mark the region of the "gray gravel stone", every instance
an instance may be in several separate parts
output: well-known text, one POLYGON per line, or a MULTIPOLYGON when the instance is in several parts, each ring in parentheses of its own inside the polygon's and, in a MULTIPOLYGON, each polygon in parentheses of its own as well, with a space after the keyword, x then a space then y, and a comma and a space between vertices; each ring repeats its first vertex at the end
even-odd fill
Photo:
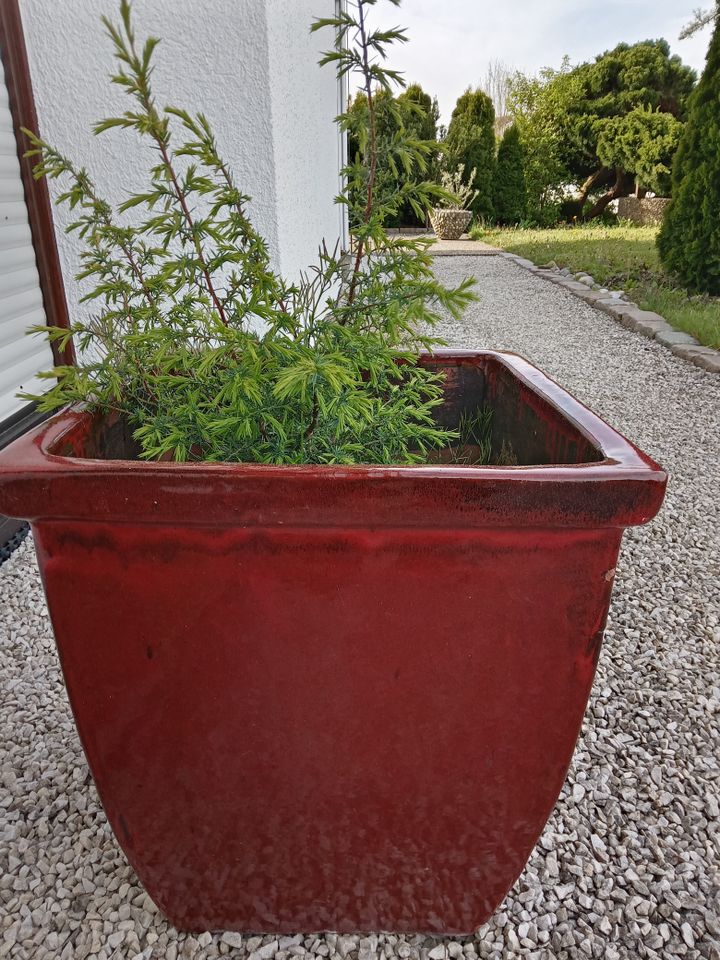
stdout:
POLYGON ((606 295, 599 292, 599 291, 586 288, 586 289, 578 293, 579 298, 587 303, 594 304, 605 299, 606 295))
POLYGON ((595 308, 616 318, 618 318, 626 312, 627 308, 625 304, 617 298, 612 298, 606 293, 592 301, 595 308))
POLYGON ((674 355, 685 358, 702 355, 713 356, 718 355, 719 351, 697 344, 690 344, 680 343, 671 345, 671 350, 674 355))
POLYGON ((637 320, 633 325, 633 329, 644 336, 654 339, 661 332, 667 333, 672 332, 673 328, 662 318, 657 315, 651 315, 650 317, 637 320))
MULTIPOLYGON (((616 314, 616 319, 625 326, 630 329, 634 329, 636 323, 641 322, 646 319, 649 312, 641 310, 638 306, 625 306, 620 312, 616 314)), ((660 319, 658 314, 654 314, 654 316, 660 319)))
POLYGON ((240 948, 243 943, 243 938, 240 933, 231 931, 223 933, 220 939, 222 943, 224 943, 233 948, 240 948))
POLYGON ((279 951, 279 943, 277 939, 272 939, 265 943, 250 953, 248 960, 269 960, 279 951))
POLYGON ((502 254, 508 259, 519 264, 521 266, 530 270, 536 270, 540 269, 533 261, 514 254, 502 254))
POLYGON ((671 346, 676 344, 695 345, 699 345, 697 340, 693 337, 685 332, 679 331, 673 329, 669 332, 661 331, 656 334, 656 339, 666 346, 671 346))
POLYGON ((694 364, 709 372, 720 373, 720 352, 716 351, 708 352, 704 351, 694 350, 690 355, 694 364))
POLYGON ((454 347, 510 349, 532 360, 666 466, 671 476, 665 507, 651 526, 626 532, 598 671, 582 732, 563 793, 527 866, 495 916, 470 938, 302 935, 296 937, 184 934, 169 926, 145 894, 112 837, 88 773, 67 702, 31 543, 27 542, 0 569, 2 709, 0 727, 0 958, 17 960, 126 960, 137 956, 176 960, 327 958, 331 960, 431 960, 430 955, 459 959, 606 960, 720 960, 720 840, 718 832, 720 681, 717 653, 720 625, 720 378, 677 357, 655 340, 641 338, 577 298, 504 258, 453 256, 437 261, 437 273, 448 282, 476 273, 481 299, 460 322, 443 321, 440 331, 454 347))
POLYGON ((567 280, 559 284, 562 288, 569 290, 582 297, 589 296, 592 292, 582 283, 572 280, 567 280))

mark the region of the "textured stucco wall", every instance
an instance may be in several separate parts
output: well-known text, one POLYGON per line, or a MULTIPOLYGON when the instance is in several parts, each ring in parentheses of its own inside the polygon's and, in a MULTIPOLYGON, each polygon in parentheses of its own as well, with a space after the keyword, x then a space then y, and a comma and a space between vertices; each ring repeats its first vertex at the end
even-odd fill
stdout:
POLYGON ((345 208, 335 204, 329 214, 333 227, 328 219, 328 199, 332 200, 339 189, 340 139, 335 128, 334 140, 327 133, 328 118, 333 118, 340 112, 338 83, 332 66, 318 67, 317 62, 322 51, 332 47, 333 35, 326 29, 311 35, 309 26, 316 17, 331 15, 334 11, 334 0, 268 0, 267 9, 271 103, 273 128, 279 148, 275 155, 275 191, 282 200, 278 205, 278 227, 283 267, 286 274, 294 275, 308 264, 307 244, 314 237, 316 248, 324 237, 331 247, 341 232, 341 221, 345 208))
MULTIPOLYGON (((337 82, 331 70, 317 67, 320 50, 328 46, 328 37, 308 33, 312 16, 332 14, 334 0, 228 0, 137 0, 133 5, 138 38, 151 34, 163 38, 155 53, 154 85, 158 104, 170 103, 209 115, 222 153, 235 173, 238 185, 253 198, 250 210, 254 223, 268 241, 275 265, 290 277, 313 260, 322 237, 334 244, 341 219, 333 201, 338 185, 338 133, 332 121, 337 112, 337 82)), ((129 109, 129 97, 107 79, 115 62, 100 20, 101 13, 117 19, 118 4, 112 0, 21 0, 21 9, 41 134, 88 169, 108 200, 117 202, 145 184, 145 173, 154 158, 151 149, 126 131, 110 131, 96 138, 90 130, 93 121, 129 109)), ((71 308, 78 309, 75 285, 71 279, 78 267, 77 240, 62 233, 71 216, 65 208, 56 208, 56 225, 61 258, 71 308)))

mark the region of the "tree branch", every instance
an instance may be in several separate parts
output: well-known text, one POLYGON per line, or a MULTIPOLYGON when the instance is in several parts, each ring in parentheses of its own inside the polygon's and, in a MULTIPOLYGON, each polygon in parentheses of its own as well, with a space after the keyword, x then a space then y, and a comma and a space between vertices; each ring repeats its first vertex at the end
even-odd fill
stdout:
POLYGON ((709 25, 718 17, 720 11, 717 6, 713 9, 705 10, 698 8, 694 11, 693 18, 682 30, 679 36, 680 40, 690 38, 705 27, 709 25))
POLYGON ((600 215, 606 208, 611 201, 620 197, 627 196, 634 190, 634 178, 621 168, 617 168, 615 182, 610 190, 600 197, 583 219, 590 220, 600 215))

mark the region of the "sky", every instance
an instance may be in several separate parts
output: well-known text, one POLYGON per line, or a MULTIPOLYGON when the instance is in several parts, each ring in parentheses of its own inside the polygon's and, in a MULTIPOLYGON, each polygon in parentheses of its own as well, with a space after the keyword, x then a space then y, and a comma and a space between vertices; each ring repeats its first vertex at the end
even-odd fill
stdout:
POLYGON ((428 93, 438 97, 442 121, 447 123, 457 98, 467 87, 480 85, 490 62, 499 59, 510 67, 534 74, 545 66, 559 67, 566 53, 574 64, 588 60, 620 43, 664 37, 683 61, 701 73, 711 33, 709 27, 692 38, 680 41, 677 35, 690 19, 700 0, 523 0, 403 0, 400 9, 382 0, 371 11, 372 23, 385 27, 400 25, 408 29, 409 43, 392 47, 390 65, 404 72, 407 82, 419 82, 428 93))

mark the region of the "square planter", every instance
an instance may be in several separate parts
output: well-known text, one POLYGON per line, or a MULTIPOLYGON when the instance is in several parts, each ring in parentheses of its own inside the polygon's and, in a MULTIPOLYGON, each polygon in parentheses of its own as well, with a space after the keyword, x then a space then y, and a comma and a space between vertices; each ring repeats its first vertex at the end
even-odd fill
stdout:
POLYGON ((468 934, 489 918, 521 871, 559 795, 579 732, 600 650, 622 530, 652 519, 662 501, 667 477, 659 467, 530 364, 511 354, 452 352, 425 357, 422 362, 448 372, 440 422, 456 424, 461 413, 489 404, 493 411, 493 449, 513 466, 454 465, 338 467, 139 462, 125 425, 76 411, 65 412, 0 452, 0 512, 30 518, 68 693, 93 777, 116 837, 152 898, 178 928, 292 932, 389 930, 468 934))

